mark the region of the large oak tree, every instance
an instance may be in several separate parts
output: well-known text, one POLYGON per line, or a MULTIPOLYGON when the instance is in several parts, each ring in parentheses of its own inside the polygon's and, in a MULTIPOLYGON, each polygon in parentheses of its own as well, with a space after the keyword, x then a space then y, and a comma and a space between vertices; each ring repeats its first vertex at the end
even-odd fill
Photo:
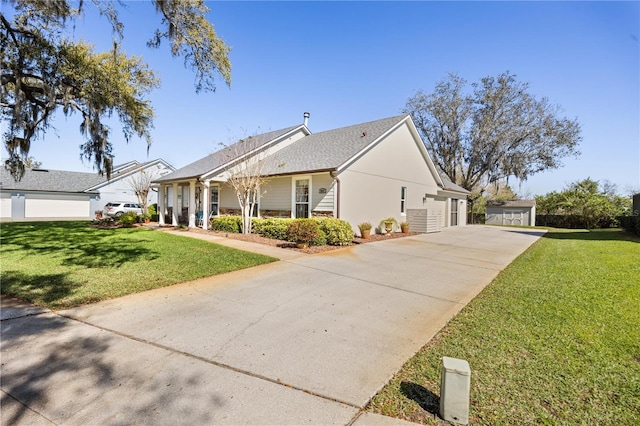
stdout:
POLYGON ((515 75, 506 72, 495 77, 486 77, 471 85, 471 91, 464 79, 453 74, 438 83, 432 93, 418 92, 407 101, 404 111, 410 114, 436 164, 451 181, 471 191, 479 191, 493 183, 513 177, 523 180, 536 173, 561 166, 561 160, 566 156, 579 154, 577 147, 581 139, 581 130, 578 121, 561 116, 559 106, 550 104, 547 98, 538 99, 529 92, 527 84, 517 81, 515 75))
MULTIPOLYGON (((159 85, 159 79, 141 58, 127 55, 120 50, 124 28, 118 17, 118 7, 124 7, 124 3, 93 0, 87 6, 83 0, 2 0, 3 9, 0 13, 1 79, 2 88, 0 102, 2 120, 6 123, 3 137, 9 156, 4 165, 18 179, 22 176, 32 141, 46 133, 56 112, 61 110, 65 115, 79 114, 80 118, 80 131, 85 140, 81 147, 81 156, 92 162, 99 173, 110 176, 113 160, 110 129, 104 122, 114 114, 118 116, 126 141, 135 136, 142 138, 150 145, 154 111, 147 97, 150 91, 159 85), (113 46, 109 52, 95 52, 90 44, 70 38, 66 29, 92 5, 97 8, 101 16, 109 21, 113 29, 113 46)), ((231 81, 228 53, 230 49, 216 33, 213 26, 205 17, 209 10, 202 0, 151 0, 161 18, 158 29, 151 35, 147 46, 158 47, 164 39, 170 44, 172 55, 184 58, 185 65, 196 73, 196 91, 216 90, 215 79, 221 77, 228 86, 231 81)))

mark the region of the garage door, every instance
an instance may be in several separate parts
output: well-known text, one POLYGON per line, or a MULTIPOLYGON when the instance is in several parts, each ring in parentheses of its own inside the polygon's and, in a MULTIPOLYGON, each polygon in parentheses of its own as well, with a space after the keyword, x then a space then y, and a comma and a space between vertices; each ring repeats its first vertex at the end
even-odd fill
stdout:
POLYGON ((12 218, 12 204, 11 193, 0 193, 0 218, 12 218))
POLYGON ((90 207, 89 196, 80 195, 80 196, 69 195, 35 194, 28 194, 25 200, 25 218, 58 218, 62 219, 67 218, 89 218, 90 214, 90 207))
POLYGON ((524 225, 524 211, 520 210, 505 210, 503 213, 503 225, 524 225))

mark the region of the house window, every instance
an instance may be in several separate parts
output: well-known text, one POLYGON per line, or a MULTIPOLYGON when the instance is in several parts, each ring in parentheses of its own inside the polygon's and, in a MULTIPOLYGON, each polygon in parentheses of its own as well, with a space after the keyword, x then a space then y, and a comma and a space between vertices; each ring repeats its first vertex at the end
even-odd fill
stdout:
POLYGON ((401 199, 400 210, 402 214, 406 214, 406 203, 407 187, 403 187, 405 186, 401 187, 401 199))
POLYGON ((457 226, 458 224, 458 199, 451 199, 451 211, 450 226, 457 226))
POLYGON ((300 179, 295 181, 295 218, 309 218, 309 195, 310 179, 300 179))
POLYGON ((210 215, 213 216, 218 216, 219 214, 219 191, 218 186, 211 186, 210 191, 210 215))

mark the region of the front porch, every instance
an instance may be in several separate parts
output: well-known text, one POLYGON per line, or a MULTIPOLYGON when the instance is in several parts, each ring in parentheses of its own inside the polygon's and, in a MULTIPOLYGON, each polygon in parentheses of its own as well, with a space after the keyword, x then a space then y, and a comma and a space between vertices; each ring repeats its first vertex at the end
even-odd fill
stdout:
MULTIPOLYGON (((186 225, 190 228, 200 227, 206 230, 209 226, 210 219, 214 217, 241 214, 240 206, 234 189, 225 182, 212 180, 206 181, 191 178, 190 180, 160 183, 158 187, 158 206, 159 224, 175 226, 186 225)), ((253 217, 264 218, 280 217, 285 218, 308 217, 336 217, 333 179, 327 174, 274 177, 266 184, 253 213, 253 217)))

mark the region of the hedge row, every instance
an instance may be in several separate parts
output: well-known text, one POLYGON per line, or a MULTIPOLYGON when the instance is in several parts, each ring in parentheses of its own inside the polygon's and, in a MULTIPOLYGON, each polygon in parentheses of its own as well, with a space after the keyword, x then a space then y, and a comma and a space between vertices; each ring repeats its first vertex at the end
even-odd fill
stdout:
MULTIPOLYGON (((288 233, 293 223, 299 221, 310 220, 318 224, 319 231, 318 235, 310 241, 310 245, 325 245, 325 244, 337 246, 347 245, 351 243, 354 237, 354 233, 349 223, 340 219, 330 218, 297 219, 283 218, 276 218, 262 219, 254 218, 252 221, 252 232, 267 238, 296 242, 295 232, 288 233)), ((211 219, 211 229, 223 232, 240 233, 242 230, 242 220, 241 216, 223 216, 211 219)))
POLYGON ((640 216, 623 216, 619 218, 620 226, 628 232, 636 235, 640 237, 640 216))
POLYGON ((606 228, 613 228, 621 226, 620 223, 620 218, 610 217, 608 216, 599 218, 595 223, 590 223, 584 216, 578 215, 550 215, 536 214, 535 220, 536 222, 536 226, 543 226, 559 228, 572 229, 606 228))

